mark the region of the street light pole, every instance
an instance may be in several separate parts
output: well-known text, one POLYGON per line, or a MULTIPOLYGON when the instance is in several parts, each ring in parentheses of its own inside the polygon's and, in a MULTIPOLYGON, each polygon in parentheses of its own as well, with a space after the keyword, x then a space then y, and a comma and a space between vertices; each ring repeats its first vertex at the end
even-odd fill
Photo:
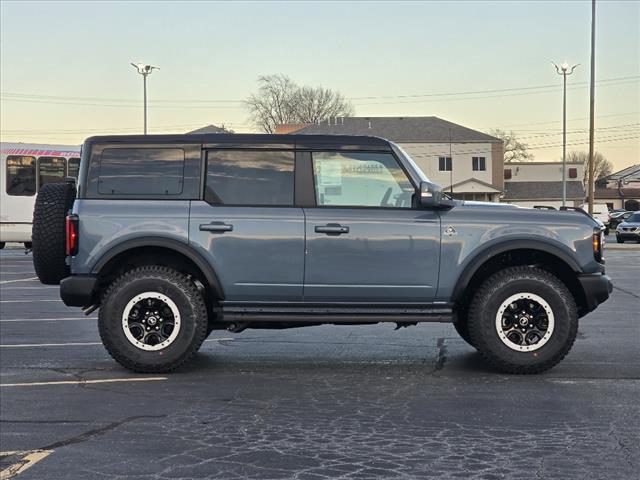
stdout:
POLYGON ((159 67, 138 63, 139 64, 131 63, 132 66, 137 69, 138 73, 143 76, 143 104, 144 130, 144 134, 147 135, 147 76, 151 74, 154 69, 159 69, 159 67))
POLYGON ((574 70, 579 64, 574 65, 570 70, 567 62, 563 63, 561 67, 552 62, 556 69, 558 74, 563 76, 563 139, 562 184, 562 206, 566 206, 566 94, 567 76, 572 74, 574 70))

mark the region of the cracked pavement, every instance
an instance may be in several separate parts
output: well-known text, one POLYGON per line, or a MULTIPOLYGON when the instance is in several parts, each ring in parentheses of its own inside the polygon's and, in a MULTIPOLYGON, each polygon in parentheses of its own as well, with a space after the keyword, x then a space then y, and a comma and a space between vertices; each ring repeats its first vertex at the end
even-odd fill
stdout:
MULTIPOLYGON (((115 364, 100 345, 95 322, 57 302, 35 302, 57 299, 57 289, 40 286, 34 281, 3 283, 0 288, 1 345, 74 344, 65 346, 0 348, 0 384, 69 381, 81 383, 0 388, 0 452, 53 451, 15 477, 19 479, 194 479, 404 479, 595 478, 628 479, 640 477, 640 305, 638 301, 640 251, 614 251, 607 253, 607 269, 617 287, 609 301, 581 321, 579 335, 572 351, 560 365, 545 374, 533 376, 507 376, 490 371, 471 347, 458 338, 451 324, 430 324, 393 331, 394 325, 313 327, 280 331, 214 332, 194 361, 163 380, 145 382, 115 364), (83 383, 103 379, 123 379, 122 383, 83 383)), ((34 276, 27 256, 5 250, 0 258, 0 282, 34 276)), ((0 470, 17 461, 14 457, 0 458, 0 470)))

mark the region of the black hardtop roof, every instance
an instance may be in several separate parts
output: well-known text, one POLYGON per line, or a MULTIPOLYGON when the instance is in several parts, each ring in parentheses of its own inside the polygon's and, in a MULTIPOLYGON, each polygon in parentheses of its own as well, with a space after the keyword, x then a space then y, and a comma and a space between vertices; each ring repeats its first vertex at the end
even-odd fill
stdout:
POLYGON ((201 144, 205 147, 250 148, 309 148, 313 149, 326 148, 362 149, 375 150, 390 150, 389 141, 380 137, 353 135, 330 135, 262 134, 219 134, 185 134, 151 135, 115 135, 93 136, 86 139, 84 144, 108 143, 127 144, 179 143, 186 144, 201 144))

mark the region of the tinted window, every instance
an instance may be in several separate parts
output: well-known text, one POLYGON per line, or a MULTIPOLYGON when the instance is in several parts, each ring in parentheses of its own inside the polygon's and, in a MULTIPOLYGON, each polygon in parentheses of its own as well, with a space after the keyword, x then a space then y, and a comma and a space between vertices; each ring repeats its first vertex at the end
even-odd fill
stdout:
POLYGON ((292 205, 294 197, 294 153, 287 151, 245 151, 221 150, 219 151, 209 151, 207 155, 207 175, 205 197, 206 201, 213 204, 248 205, 292 205))
POLYGON ((80 159, 76 157, 73 157, 68 159, 68 172, 67 176, 71 177, 78 178, 80 159))
POLYGON ((11 156, 7 156, 6 169, 6 191, 8 195, 17 196, 31 196, 35 194, 36 190, 36 161, 35 157, 29 156, 11 156))
POLYGON ((108 148, 102 151, 100 162, 100 170, 98 192, 102 194, 127 195, 177 195, 182 193, 185 155, 183 149, 171 148, 108 148))
POLYGON ((473 171, 485 171, 486 169, 486 158, 484 157, 472 157, 472 167, 473 171))
POLYGON ((38 157, 38 175, 39 187, 51 183, 59 183, 65 181, 65 167, 66 162, 65 158, 59 157, 38 157))
POLYGON ((451 171, 452 169, 452 161, 451 157, 439 157, 439 170, 442 171, 451 171))
POLYGON ((312 153, 314 172, 316 200, 318 206, 352 206, 411 208, 412 198, 414 188, 392 154, 376 153, 344 152, 312 153))

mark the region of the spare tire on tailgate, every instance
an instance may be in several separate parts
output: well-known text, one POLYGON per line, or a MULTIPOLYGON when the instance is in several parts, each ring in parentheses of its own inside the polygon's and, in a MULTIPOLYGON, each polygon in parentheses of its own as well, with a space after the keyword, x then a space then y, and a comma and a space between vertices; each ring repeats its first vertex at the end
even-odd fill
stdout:
POLYGON ((75 199, 75 185, 68 183, 52 183, 44 185, 40 188, 35 202, 32 233, 32 241, 33 261, 36 273, 41 282, 48 285, 58 285, 62 279, 70 274, 69 268, 66 264, 66 216, 71 208, 75 199))

